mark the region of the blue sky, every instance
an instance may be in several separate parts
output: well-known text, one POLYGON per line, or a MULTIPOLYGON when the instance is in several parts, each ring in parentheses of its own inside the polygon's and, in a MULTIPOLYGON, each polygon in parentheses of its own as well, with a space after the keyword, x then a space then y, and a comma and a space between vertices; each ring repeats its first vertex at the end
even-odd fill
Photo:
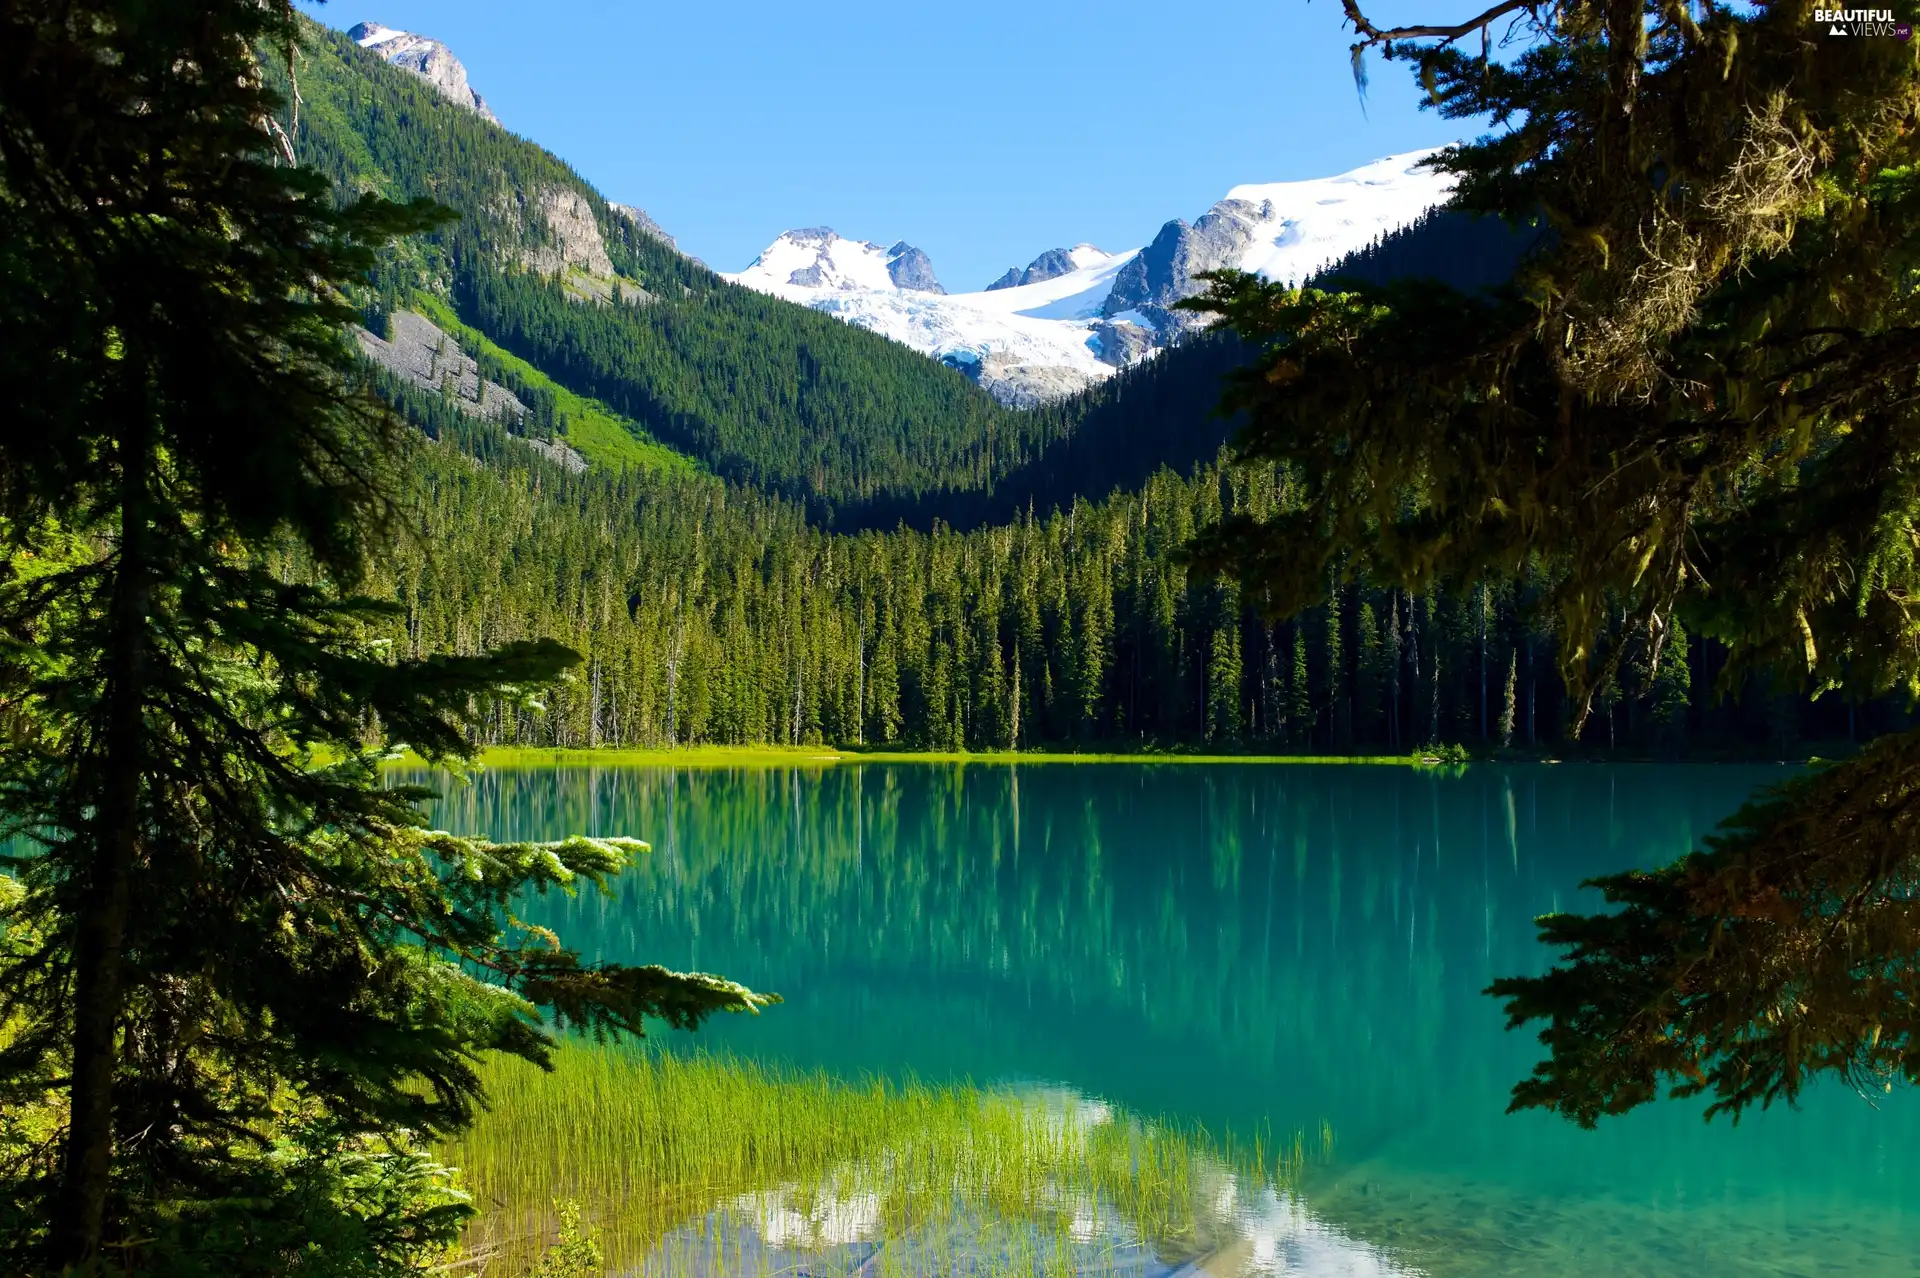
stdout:
MULTIPOLYGON (((1417 108, 1418 93, 1404 69, 1373 63, 1365 111, 1354 91, 1337 0, 1215 0, 1202 4, 978 0, 965 7, 877 0, 806 4, 737 0, 669 4, 607 0, 336 0, 307 11, 342 29, 366 18, 446 41, 504 123, 566 159, 611 199, 645 207, 686 249, 720 270, 740 270, 784 228, 827 225, 850 237, 921 246, 949 290, 974 289, 1052 246, 1089 241, 1111 251, 1145 243, 1168 218, 1197 216, 1236 183, 1325 176, 1391 153, 1453 141, 1461 127, 1417 108)), ((1367 8, 1374 21, 1457 18, 1448 0, 1400 0, 1367 8)))

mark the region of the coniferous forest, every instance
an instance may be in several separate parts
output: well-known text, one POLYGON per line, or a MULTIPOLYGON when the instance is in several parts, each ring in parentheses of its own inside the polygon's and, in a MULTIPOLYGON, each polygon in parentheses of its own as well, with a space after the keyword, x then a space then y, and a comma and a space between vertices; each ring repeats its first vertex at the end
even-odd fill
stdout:
MULTIPOLYGON (((455 400, 378 376, 378 390, 439 445, 420 450, 423 486, 391 589, 405 607, 407 652, 474 653, 509 638, 552 634, 588 657, 579 674, 536 709, 495 709, 486 743, 566 746, 803 743, 943 750, 1176 747, 1318 753, 1399 753, 1429 747, 1664 756, 1693 752, 1782 756, 1869 731, 1893 706, 1852 713, 1746 681, 1716 694, 1716 650, 1689 643, 1684 664, 1629 653, 1578 741, 1564 739, 1569 707, 1525 583, 1459 597, 1354 588, 1284 623, 1263 621, 1262 601, 1185 563, 1187 543, 1223 517, 1285 509, 1296 489, 1282 468, 1229 464, 1239 419, 1218 409, 1223 379, 1253 353, 1233 333, 1206 333, 1085 393, 1026 412, 1003 408, 954 370, 839 321, 731 285, 619 216, 553 156, 442 101, 429 86, 317 28, 303 66, 302 156, 343 190, 432 196, 461 218, 384 256, 367 289, 368 324, 407 307, 457 315, 481 365, 537 410, 502 428, 462 416, 455 400), (553 435, 550 396, 507 363, 602 407, 638 439, 669 446, 694 463, 671 472, 598 462, 583 476, 543 463, 511 435, 553 435), (520 264, 542 244, 539 192, 574 191, 594 209, 621 302, 520 264)), ((1469 290, 1503 280, 1539 233, 1453 212, 1432 214, 1330 269, 1329 276, 1376 283, 1425 274, 1469 290)))
MULTIPOLYGON (((325 31, 288 0, 0 0, 0 979, 0 1271, 47 1278, 788 1273, 1492 1274, 1791 1272, 1911 1273, 1920 1123, 1920 808, 1920 71, 1907 26, 1772 6, 1502 2, 1460 24, 1382 28, 1344 0, 1341 66, 1364 96, 1368 58, 1410 64, 1428 110, 1490 133, 1328 179, 1401 219, 1409 190, 1446 202, 1334 262, 1202 271, 1249 224, 1312 248, 1314 213, 1234 196, 1125 261, 1050 251, 1108 283, 1061 299, 1067 341, 1132 367, 1010 366, 938 339, 953 367, 849 322, 736 285, 491 115, 443 44, 375 24, 325 31), (1788 767, 1539 767, 1567 759, 1803 761, 1788 767), (1733 1135, 1699 1119, 1808 1108, 1733 1135), (1617 1139, 1572 1132, 1648 1107, 1617 1139), (1095 385, 1027 409, 1035 386, 1095 385), (1278 766, 1330 756, 1404 766, 1278 766)), ((854 246, 906 294, 939 286, 906 242, 854 246)))
POLYGON ((418 448, 423 485, 412 515, 423 535, 402 543, 389 589, 405 608, 404 643, 409 654, 471 653, 517 639, 550 634, 585 655, 585 664, 538 708, 497 709, 485 742, 570 747, 780 743, 960 750, 1146 745, 1321 753, 1399 753, 1435 745, 1665 757, 1712 752, 1780 757, 1890 726, 1897 709, 1808 702, 1756 685, 1721 703, 1706 695, 1718 673, 1713 645, 1686 640, 1687 659, 1647 672, 1643 653, 1630 653, 1579 743, 1565 740, 1566 694, 1553 669, 1551 638, 1531 619, 1528 583, 1462 598, 1357 588, 1285 622, 1269 622, 1235 584, 1190 568, 1183 555, 1192 538, 1232 513, 1265 515, 1288 504, 1293 489, 1275 468, 1206 463, 1185 476, 1165 467, 1138 488, 972 530, 831 533, 809 522, 802 507, 695 475, 568 473, 493 428, 461 420, 423 394, 396 394, 437 441, 418 448))

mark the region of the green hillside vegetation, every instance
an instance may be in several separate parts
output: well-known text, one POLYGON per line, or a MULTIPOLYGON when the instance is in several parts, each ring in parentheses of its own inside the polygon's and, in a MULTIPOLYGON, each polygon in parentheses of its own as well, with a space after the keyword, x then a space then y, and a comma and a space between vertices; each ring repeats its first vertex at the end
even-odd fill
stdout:
POLYGON ((639 424, 612 411, 598 401, 575 394, 526 361, 494 344, 485 334, 462 323, 448 304, 429 293, 415 296, 413 306, 454 337, 481 366, 482 375, 505 383, 524 401, 546 399, 549 418, 560 423, 557 433, 592 465, 616 472, 624 468, 689 473, 700 468, 688 457, 652 439, 639 424))
POLYGON ((1052 419, 1005 410, 961 374, 897 344, 824 315, 730 284, 621 217, 580 176, 542 149, 448 103, 420 78, 387 65, 337 33, 308 23, 308 42, 298 64, 304 107, 297 145, 302 163, 327 175, 344 195, 370 191, 397 198, 426 196, 457 210, 459 222, 393 250, 371 280, 373 311, 413 305, 425 294, 452 305, 464 323, 574 393, 590 398, 731 480, 825 505, 885 491, 914 492, 981 482, 1033 454, 1052 419), (590 208, 615 277, 647 295, 638 305, 582 303, 567 275, 550 279, 524 267, 528 255, 557 247, 539 206, 548 192, 577 194, 590 208))
MULTIPOLYGON (((581 676, 536 708, 495 709, 484 742, 538 747, 822 745, 943 751, 1126 747, 1395 754, 1440 743, 1560 751, 1567 705, 1548 628, 1533 615, 1545 575, 1462 596, 1353 587, 1279 625, 1241 588, 1189 571, 1183 555, 1192 536, 1238 514, 1263 518, 1299 500, 1284 467, 1225 468, 1223 450, 1240 423, 1215 411, 1222 375, 1245 364, 1250 350, 1231 333, 1206 334, 1081 396, 1024 414, 1002 408, 951 369, 835 319, 731 285, 630 224, 552 155, 445 102, 420 80, 317 28, 303 73, 305 157, 344 187, 433 196, 461 212, 458 224, 389 254, 373 277, 369 310, 411 305, 431 317, 537 411, 520 430, 562 436, 605 473, 568 477, 426 393, 380 382, 439 446, 422 451, 421 536, 403 546, 389 587, 407 606, 407 652, 468 652, 520 637, 550 633, 588 656, 581 676), (553 280, 514 264, 548 243, 540 192, 574 192, 592 208, 612 268, 595 303, 575 270, 553 280)), ((1791 753, 1805 740, 1844 740, 1898 714, 1877 706, 1867 719, 1752 687, 1723 707, 1693 705, 1694 671, 1710 682, 1721 656, 1703 643, 1653 676, 1643 655, 1626 659, 1579 748, 1647 755, 1702 748, 1791 753)), ((1475 288, 1507 274, 1533 233, 1445 213, 1378 241, 1339 269, 1363 280, 1429 273, 1475 288)))
MULTIPOLYGON (((576 676, 533 707, 496 707, 481 737, 485 744, 572 748, 788 745, 962 751, 1126 746, 1294 753, 1400 754, 1436 743, 1564 751, 1565 692, 1551 665, 1552 634, 1531 617, 1543 578, 1464 596, 1355 587, 1285 623, 1263 621, 1257 599, 1185 565, 1189 541, 1231 514, 1283 510, 1298 492, 1273 468, 1223 469, 1216 459, 1191 478, 1163 469, 1137 491, 983 529, 832 533, 811 522, 800 505, 685 473, 568 474, 481 422, 425 416, 437 397, 413 396, 407 410, 440 439, 418 449, 414 525, 382 587, 405 606, 400 638, 405 653, 463 653, 537 634, 552 635, 586 657, 576 676)), ((1722 657, 1697 641, 1649 678, 1643 653, 1628 659, 1578 748, 1640 756, 1704 749, 1754 749, 1775 757, 1897 721, 1893 707, 1872 706, 1855 722, 1841 706, 1772 695, 1759 684, 1726 705, 1706 705, 1691 690, 1711 683, 1722 657)))

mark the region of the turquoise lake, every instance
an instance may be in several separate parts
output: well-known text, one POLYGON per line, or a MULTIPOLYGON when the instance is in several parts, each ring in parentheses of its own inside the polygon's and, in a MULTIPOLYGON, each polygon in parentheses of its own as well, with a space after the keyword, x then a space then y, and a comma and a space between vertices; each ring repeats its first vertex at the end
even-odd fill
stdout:
POLYGON ((1676 858, 1782 768, 1714 766, 1476 766, 1447 774, 1389 766, 863 765, 818 769, 506 768, 447 791, 432 815, 444 827, 506 839, 621 833, 655 845, 613 898, 557 899, 534 912, 591 957, 718 971, 787 1000, 758 1018, 728 1017, 680 1041, 842 1073, 1058 1086, 1141 1113, 1202 1122, 1215 1132, 1333 1128, 1335 1147, 1300 1186, 1313 1237, 1263 1252, 1265 1273, 1469 1275, 1876 1275, 1920 1273, 1920 1098, 1818 1090, 1803 1107, 1703 1125, 1697 1104, 1667 1102, 1585 1132, 1539 1113, 1505 1115, 1507 1091, 1539 1054, 1530 1031, 1510 1034, 1486 983, 1546 965, 1532 922, 1541 912, 1597 905, 1583 878, 1676 858))

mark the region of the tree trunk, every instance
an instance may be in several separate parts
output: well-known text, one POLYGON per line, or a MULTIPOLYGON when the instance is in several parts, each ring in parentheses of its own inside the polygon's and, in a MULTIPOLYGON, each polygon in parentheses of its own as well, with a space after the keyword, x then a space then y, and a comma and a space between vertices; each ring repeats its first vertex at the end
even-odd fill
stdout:
POLYGON ((114 1079, 125 990, 124 951, 131 899, 131 882, 140 847, 140 788, 144 759, 145 631, 149 606, 150 541, 146 488, 152 452, 144 411, 136 409, 136 418, 121 438, 120 545, 108 620, 106 717, 99 756, 99 807, 94 829, 94 862, 83 888, 74 931, 75 990, 70 1118, 59 1203, 52 1226, 55 1261, 78 1270, 97 1260, 102 1249, 113 1158, 114 1079))
POLYGON ((1535 724, 1535 688, 1533 638, 1530 634, 1525 641, 1525 661, 1527 678, 1526 687, 1526 737, 1528 745, 1533 748, 1537 743, 1535 724))
POLYGON ((1488 709, 1486 632, 1488 593, 1488 588, 1483 584, 1480 591, 1479 626, 1480 708, 1480 738, 1484 743, 1488 737, 1488 709))
POLYGON ((1415 746, 1422 744, 1418 736, 1418 714, 1417 710, 1420 680, 1419 625, 1415 600, 1410 591, 1405 594, 1408 621, 1407 632, 1407 645, 1411 667, 1408 691, 1407 721, 1413 740, 1409 743, 1415 746))

